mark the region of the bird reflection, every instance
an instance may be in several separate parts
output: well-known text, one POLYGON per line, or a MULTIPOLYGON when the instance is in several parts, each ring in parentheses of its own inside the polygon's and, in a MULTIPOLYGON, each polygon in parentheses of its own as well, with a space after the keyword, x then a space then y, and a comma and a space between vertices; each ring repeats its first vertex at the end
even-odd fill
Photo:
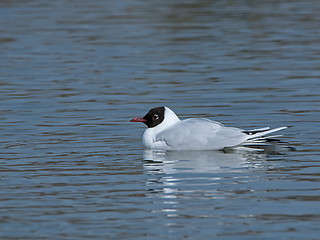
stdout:
MULTIPOLYGON (((228 152, 218 151, 165 151, 145 150, 143 154, 144 156, 144 161, 143 165, 146 172, 147 178, 146 184, 149 193, 148 197, 153 199, 155 206, 154 212, 160 212, 164 214, 168 217, 168 224, 172 224, 171 218, 177 218, 181 212, 181 207, 187 205, 194 200, 198 202, 204 200, 216 200, 217 204, 223 199, 232 197, 234 188, 238 190, 238 183, 254 181, 254 177, 251 177, 252 170, 263 169, 266 164, 266 153, 247 151, 232 151, 228 152), (222 186, 228 186, 225 191, 222 186)), ((206 213, 202 213, 201 217, 208 217, 206 213)))
POLYGON ((250 168, 254 168, 261 167, 262 161, 265 161, 266 154, 262 153, 243 151, 232 151, 228 152, 218 151, 166 151, 144 150, 144 168, 151 173, 159 172, 168 174, 173 173, 210 173, 233 172, 240 172, 250 168))
POLYGON ((261 189, 268 189, 268 187, 262 187, 265 183, 267 186, 268 172, 271 170, 274 174, 280 161, 269 161, 275 159, 269 154, 277 154, 280 160, 282 153, 278 152, 279 148, 270 147, 267 149, 230 149, 227 151, 165 151, 145 150, 143 153, 144 160, 143 165, 146 175, 146 180, 145 184, 148 192, 145 196, 150 199, 152 203, 151 212, 157 216, 161 215, 166 217, 162 218, 163 226, 179 226, 178 224, 190 218, 206 223, 215 219, 234 214, 232 210, 243 212, 242 209, 248 199, 253 199, 261 197, 261 189))

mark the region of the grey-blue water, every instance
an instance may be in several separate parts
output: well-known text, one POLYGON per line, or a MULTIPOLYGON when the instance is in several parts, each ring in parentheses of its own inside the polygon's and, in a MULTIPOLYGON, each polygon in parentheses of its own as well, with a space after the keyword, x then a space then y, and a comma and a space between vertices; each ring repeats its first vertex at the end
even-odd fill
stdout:
POLYGON ((319 152, 320 116, 320 1, 222 1, 196 0, 178 1, 133 0, 107 1, 99 0, 83 1, 60 0, 54 1, 37 0, 11 1, 0 2, 0 180, 0 239, 7 239, 194 239, 319 239, 320 225, 320 156, 319 152), (145 128, 142 124, 129 123, 130 118, 144 115, 151 107, 168 105, 182 118, 205 117, 219 121, 226 125, 247 129, 268 126, 274 127, 291 125, 293 127, 282 132, 282 139, 297 150, 272 153, 236 152, 169 152, 162 154, 142 150, 141 136, 145 128))

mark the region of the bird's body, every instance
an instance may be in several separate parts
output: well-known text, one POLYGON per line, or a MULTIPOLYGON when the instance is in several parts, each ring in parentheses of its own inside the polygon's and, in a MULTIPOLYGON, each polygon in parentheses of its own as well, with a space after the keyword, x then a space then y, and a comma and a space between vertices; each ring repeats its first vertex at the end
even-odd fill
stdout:
POLYGON ((167 150, 217 150, 244 145, 255 144, 260 144, 268 139, 265 135, 274 132, 287 128, 283 127, 274 129, 267 128, 257 129, 247 131, 237 128, 231 127, 227 127, 218 122, 203 118, 192 118, 184 120, 180 120, 174 112, 167 107, 159 107, 150 110, 143 118, 135 118, 130 121, 137 122, 143 122, 148 126, 143 135, 143 144, 146 149, 167 150))

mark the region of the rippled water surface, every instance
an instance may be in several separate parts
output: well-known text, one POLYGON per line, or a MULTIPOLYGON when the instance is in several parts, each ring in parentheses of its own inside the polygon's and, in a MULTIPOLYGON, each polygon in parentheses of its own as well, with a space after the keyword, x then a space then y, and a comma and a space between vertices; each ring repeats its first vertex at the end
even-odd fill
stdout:
POLYGON ((320 113, 320 13, 320 1, 207 1, 159 1, 135 0, 110 1, 27 0, 23 1, 0 1, 0 131, 1 135, 0 162, 0 239, 318 239, 320 228, 320 159, 319 155, 320 113), (141 140, 144 126, 128 122, 130 118, 143 115, 153 106, 169 105, 181 118, 194 117, 207 117, 239 128, 274 127, 288 125, 294 126, 282 132, 284 141, 297 150, 269 153, 241 152, 152 152, 143 150, 141 140))

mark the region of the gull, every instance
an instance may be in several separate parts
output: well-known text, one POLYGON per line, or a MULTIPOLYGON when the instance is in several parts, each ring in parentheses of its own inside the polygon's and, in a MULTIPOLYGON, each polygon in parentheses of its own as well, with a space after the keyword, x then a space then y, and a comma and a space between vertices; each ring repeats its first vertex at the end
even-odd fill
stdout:
POLYGON ((282 135, 278 135, 270 136, 269 134, 288 128, 289 127, 280 127, 271 129, 267 127, 249 130, 245 130, 234 127, 228 127, 216 121, 204 118, 192 118, 181 120, 178 117, 171 109, 165 106, 161 106, 152 109, 143 117, 134 118, 129 121, 134 122, 142 122, 148 126, 143 135, 143 144, 146 149, 163 150, 222 150, 237 147, 255 145, 266 145, 268 142, 279 141, 275 138, 282 135))

